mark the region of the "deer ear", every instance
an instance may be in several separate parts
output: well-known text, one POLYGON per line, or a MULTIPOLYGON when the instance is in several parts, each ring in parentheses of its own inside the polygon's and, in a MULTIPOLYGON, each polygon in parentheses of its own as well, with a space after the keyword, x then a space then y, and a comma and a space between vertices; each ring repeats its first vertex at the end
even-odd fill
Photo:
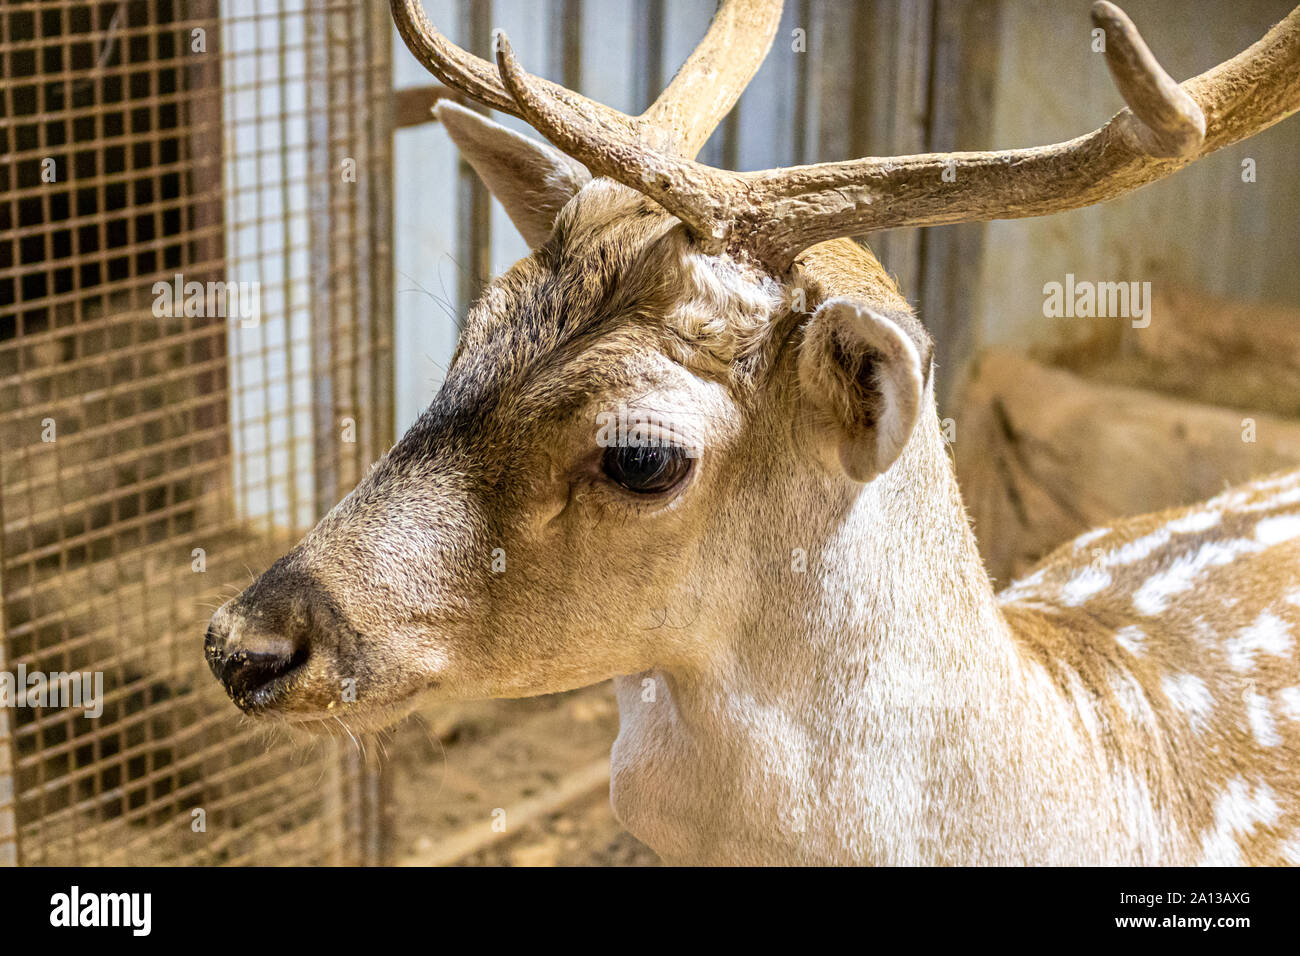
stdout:
POLYGON ((820 413, 827 460, 837 461, 849 477, 862 483, 872 480, 891 466, 907 443, 918 416, 926 378, 916 345, 898 322, 856 300, 835 297, 822 304, 807 324, 798 360, 798 375, 803 392, 820 413))
POLYGON ((548 145, 520 134, 473 111, 452 102, 442 101, 435 106, 434 112, 464 157, 503 207, 531 248, 535 249, 548 239, 560 210, 591 178, 586 168, 548 145))

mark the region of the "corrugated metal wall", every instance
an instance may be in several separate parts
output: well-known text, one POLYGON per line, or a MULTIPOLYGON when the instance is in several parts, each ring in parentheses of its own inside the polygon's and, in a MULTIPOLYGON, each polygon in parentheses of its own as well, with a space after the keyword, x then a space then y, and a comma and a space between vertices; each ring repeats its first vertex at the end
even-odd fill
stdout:
MULTIPOLYGON (((1042 315, 1043 285, 1072 273, 1082 280, 1151 281, 1156 288, 1199 290, 1232 300, 1300 306, 1300 271, 1293 268, 1300 245, 1300 176, 1295 159, 1300 153, 1300 123, 1292 119, 1241 143, 1227 147, 1171 177, 1111 203, 1045 218, 992 224, 986 228, 983 261, 973 290, 975 335, 981 343, 1012 346, 1072 343, 1092 333, 1085 322, 1047 319, 1042 315), (1242 161, 1255 160, 1256 181, 1243 181, 1242 161)), ((1088 42, 1087 4, 1062 4, 1057 0, 1018 0, 1004 4, 988 134, 992 142, 1014 146, 1065 139, 1098 124, 1123 105, 1100 58, 1088 42), (1062 7, 1079 7, 1073 20, 1066 19, 1062 7)), ((1246 49, 1293 8, 1292 0, 1124 0, 1123 5, 1172 76, 1182 79, 1202 72, 1246 49)), ((1176 317, 1156 315, 1152 321, 1176 321, 1176 317)))

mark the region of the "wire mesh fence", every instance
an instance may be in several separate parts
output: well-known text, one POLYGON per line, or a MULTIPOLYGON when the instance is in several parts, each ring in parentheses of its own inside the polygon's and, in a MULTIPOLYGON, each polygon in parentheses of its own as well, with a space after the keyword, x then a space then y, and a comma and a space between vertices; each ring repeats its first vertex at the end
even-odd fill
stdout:
POLYGON ((25 706, 0 707, 0 861, 26 864, 363 862, 377 855, 377 783, 350 743, 295 747, 241 722, 202 663, 201 642, 210 612, 295 541, 391 442, 391 36, 385 6, 362 0, 132 0, 93 2, 8 2, 0 12, 0 147, 9 159, 0 166, 0 667, 25 706), (63 706, 84 674, 85 706, 63 706))

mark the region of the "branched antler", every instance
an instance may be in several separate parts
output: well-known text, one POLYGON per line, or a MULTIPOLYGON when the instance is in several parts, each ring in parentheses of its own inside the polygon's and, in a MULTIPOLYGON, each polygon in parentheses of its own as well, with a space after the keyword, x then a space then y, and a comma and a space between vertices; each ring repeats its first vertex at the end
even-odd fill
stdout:
MULTIPOLYGON (((782 6, 781 0, 724 0, 704 38, 654 104, 640 117, 632 117, 540 78, 532 78, 544 96, 559 98, 595 119, 598 126, 635 141, 681 156, 693 157, 739 97, 762 62, 777 30, 782 6)), ((467 52, 448 41, 426 17, 420 0, 389 0, 396 26, 412 54, 442 82, 495 109, 527 118, 505 87, 492 64, 467 52)))
POLYGON ((607 125, 599 112, 591 108, 590 102, 567 92, 552 96, 542 85, 543 81, 522 71, 503 32, 496 35, 496 56, 502 80, 526 121, 562 150, 588 167, 595 176, 606 176, 642 192, 683 220, 697 237, 713 239, 716 246, 727 236, 734 214, 727 200, 744 185, 741 176, 708 167, 668 152, 647 149, 635 136, 625 134, 607 125))
MULTIPOLYGON (((736 248, 781 273, 803 249, 822 241, 897 227, 1034 216, 1081 207, 1114 198, 1161 178, 1211 152, 1259 132, 1300 109, 1300 7, 1240 55, 1180 85, 1161 68, 1128 16, 1106 0, 1093 4, 1092 21, 1105 32, 1107 65, 1128 107, 1094 132, 1062 143, 1023 149, 870 158, 749 173, 726 172, 690 159, 740 93, 771 41, 781 4, 727 0, 704 41, 654 107, 633 119, 523 71, 503 35, 497 41, 498 77, 489 77, 490 65, 449 45, 424 20, 417 45, 403 28, 411 49, 443 80, 490 105, 523 117, 557 146, 599 174, 644 193, 683 220, 706 251, 736 248), (743 35, 746 22, 768 29, 761 42, 743 35), (738 61, 728 67, 726 49, 738 43, 738 61)), ((394 10, 418 11, 418 0, 392 0, 394 10)))
POLYGON ((739 98, 764 60, 778 28, 783 5, 782 0, 723 0, 704 38, 657 100, 640 118, 647 126, 668 131, 675 153, 690 158, 696 154, 739 98))
POLYGON ((1093 23, 1105 30, 1107 63, 1118 90, 1131 111, 1122 123, 1123 131, 1131 136, 1133 148, 1153 157, 1192 156, 1204 142, 1206 126, 1204 114, 1195 100, 1179 86, 1160 65, 1126 14, 1116 6, 1104 0, 1095 4, 1092 11, 1093 23))
POLYGON ((1300 7, 1242 54, 1178 86, 1159 66, 1128 17, 1110 2, 1097 2, 1092 9, 1093 22, 1106 32, 1106 61, 1128 106, 1099 130, 1066 142, 1035 148, 866 159, 758 173, 748 177, 754 211, 749 214, 755 252, 772 267, 783 268, 804 248, 827 239, 896 227, 1035 216, 1082 207, 1115 198, 1161 178, 1214 151, 1263 130, 1300 109, 1300 7))

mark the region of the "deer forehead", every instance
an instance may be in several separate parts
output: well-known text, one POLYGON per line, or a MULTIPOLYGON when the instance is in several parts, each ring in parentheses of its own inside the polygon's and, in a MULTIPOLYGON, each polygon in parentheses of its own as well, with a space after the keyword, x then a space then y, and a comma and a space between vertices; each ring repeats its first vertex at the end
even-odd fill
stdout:
POLYGON ((626 387, 653 372, 654 356, 661 355, 708 377, 723 380, 737 377, 736 364, 755 355, 768 340, 787 299, 783 285, 759 267, 724 255, 702 255, 678 221, 633 191, 601 179, 585 187, 562 211, 550 241, 492 283, 471 309, 449 373, 446 398, 463 398, 467 393, 528 394, 540 405, 557 402, 569 392, 598 392, 626 387), (585 375, 581 389, 565 387, 585 375))

